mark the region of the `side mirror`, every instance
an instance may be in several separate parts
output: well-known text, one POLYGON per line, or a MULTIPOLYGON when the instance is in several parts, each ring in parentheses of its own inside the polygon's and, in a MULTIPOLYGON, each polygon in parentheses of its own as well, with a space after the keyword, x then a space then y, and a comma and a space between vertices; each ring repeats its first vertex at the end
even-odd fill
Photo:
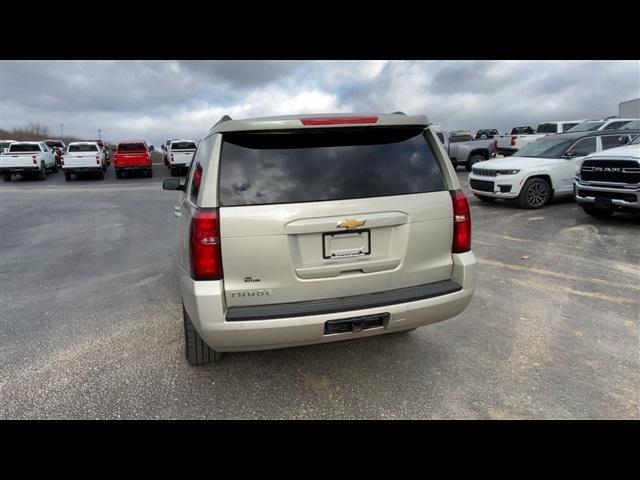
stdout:
POLYGON ((167 178, 169 179, 164 179, 163 184, 163 190, 183 191, 185 190, 185 186, 180 184, 180 179, 176 178, 167 178))
POLYGON ((578 153, 574 151, 568 151, 570 152, 566 152, 562 157, 562 158, 569 159, 573 158, 579 155, 578 154, 578 153))
POLYGON ((154 146, 152 145, 149 146, 149 151, 154 151, 154 146))

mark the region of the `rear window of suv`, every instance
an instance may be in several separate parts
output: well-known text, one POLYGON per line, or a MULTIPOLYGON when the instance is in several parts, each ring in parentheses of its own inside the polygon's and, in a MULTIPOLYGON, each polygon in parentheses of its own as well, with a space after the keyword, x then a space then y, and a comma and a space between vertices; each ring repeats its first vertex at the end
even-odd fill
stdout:
POLYGON ((144 144, 140 143, 131 143, 127 144, 119 144, 118 147, 118 152, 145 152, 146 150, 144 144))
POLYGON ((436 159, 425 137, 423 128, 390 128, 381 127, 364 129, 346 128, 327 128, 319 130, 243 132, 224 134, 221 154, 219 201, 221 206, 257 205, 335 200, 410 194, 446 190, 444 180, 436 159))
POLYGON ((556 124, 552 123, 546 123, 542 124, 539 124, 537 129, 537 133, 544 133, 553 134, 557 133, 557 128, 556 124))
POLYGON ((68 149, 69 152, 85 152, 98 151, 98 149, 97 145, 93 144, 78 144, 76 145, 70 145, 68 149))
POLYGON ((197 148, 196 147, 195 143, 191 142, 174 142, 171 146, 172 151, 173 150, 194 150, 197 148))
POLYGON ((11 152, 40 152, 41 150, 39 145, 34 143, 32 145, 31 143, 27 144, 15 144, 15 143, 10 145, 9 150, 11 152))

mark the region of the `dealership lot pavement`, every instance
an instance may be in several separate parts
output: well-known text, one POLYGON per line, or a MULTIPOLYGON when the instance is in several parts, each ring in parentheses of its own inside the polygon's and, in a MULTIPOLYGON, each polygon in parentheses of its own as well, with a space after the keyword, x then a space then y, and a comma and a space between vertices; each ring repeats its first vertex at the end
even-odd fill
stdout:
MULTIPOLYGON (((85 180, 65 182, 62 173, 51 174, 45 182, 17 180, 0 184, 0 419, 74 418, 392 419, 640 418, 640 218, 620 215, 608 220, 592 219, 570 200, 536 211, 525 211, 504 203, 483 204, 470 195, 475 253, 479 260, 478 289, 468 309, 459 317, 411 332, 338 343, 270 351, 229 354, 219 365, 191 368, 184 359, 180 299, 172 262, 175 229, 172 208, 179 194, 160 190, 167 169, 156 165, 153 178, 116 179, 111 167, 105 181, 85 180)), ((457 171, 468 195, 467 172, 457 171)))

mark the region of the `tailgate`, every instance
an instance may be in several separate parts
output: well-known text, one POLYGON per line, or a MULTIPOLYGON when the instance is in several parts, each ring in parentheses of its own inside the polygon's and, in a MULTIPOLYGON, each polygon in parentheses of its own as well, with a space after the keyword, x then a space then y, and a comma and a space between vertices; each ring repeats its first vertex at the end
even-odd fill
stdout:
POLYGON ((173 151, 171 155, 171 163, 183 165, 190 165, 195 151, 181 151, 177 152, 173 151))
POLYGON ((63 168, 84 167, 96 167, 100 166, 100 156, 95 154, 98 152, 86 152, 88 153, 68 154, 63 156, 64 160, 64 164, 63 168))
POLYGON ((148 157, 146 153, 117 153, 114 159, 114 165, 122 167, 131 166, 146 166, 150 164, 150 157, 148 157))
POLYGON ((224 289, 227 306, 263 305, 325 299, 380 292, 450 279, 452 268, 452 200, 434 155, 423 135, 423 128, 396 127, 383 130, 365 129, 353 133, 346 128, 341 130, 271 134, 259 133, 224 134, 220 163, 219 212, 224 289))
POLYGON ((10 153, 0 155, 0 167, 33 167, 39 164, 40 159, 38 154, 28 153, 21 154, 17 153, 14 154, 10 153), (36 157, 36 164, 33 163, 33 157, 36 157))

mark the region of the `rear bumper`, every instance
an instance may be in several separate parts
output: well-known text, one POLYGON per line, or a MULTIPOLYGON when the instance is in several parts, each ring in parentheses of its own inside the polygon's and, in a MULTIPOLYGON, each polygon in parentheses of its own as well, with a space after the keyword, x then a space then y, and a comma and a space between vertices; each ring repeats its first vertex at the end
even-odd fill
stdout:
POLYGON ((32 173, 39 172, 40 168, 39 166, 8 166, 6 167, 0 167, 0 174, 11 173, 11 174, 32 173))
POLYGON ((640 188, 631 189, 627 188, 615 188, 589 185, 574 181, 574 197, 579 205, 591 206, 595 204, 597 198, 607 198, 611 200, 610 207, 617 209, 627 209, 640 210, 640 188))
POLYGON ((184 163, 171 163, 168 165, 172 168, 187 168, 190 166, 184 163))
POLYGON ((71 173, 94 172, 98 172, 102 171, 102 166, 98 165, 93 166, 89 167, 87 166, 83 167, 65 166, 62 167, 63 172, 71 173))
POLYGON ((426 325, 451 318, 459 314, 467 307, 475 290, 476 270, 476 260, 472 252, 453 255, 453 265, 451 281, 459 286, 456 291, 418 300, 331 313, 317 313, 298 316, 287 316, 257 320, 227 319, 225 313, 222 287, 221 282, 197 282, 184 275, 181 279, 181 287, 185 307, 202 339, 213 349, 219 351, 238 351, 261 350, 330 342, 378 335, 426 325), (325 334, 325 322, 386 313, 390 315, 383 326, 355 332, 325 334))
POLYGON ((114 165, 114 169, 117 171, 133 171, 148 170, 152 168, 152 167, 151 163, 147 165, 130 165, 124 166, 118 165, 114 165))

